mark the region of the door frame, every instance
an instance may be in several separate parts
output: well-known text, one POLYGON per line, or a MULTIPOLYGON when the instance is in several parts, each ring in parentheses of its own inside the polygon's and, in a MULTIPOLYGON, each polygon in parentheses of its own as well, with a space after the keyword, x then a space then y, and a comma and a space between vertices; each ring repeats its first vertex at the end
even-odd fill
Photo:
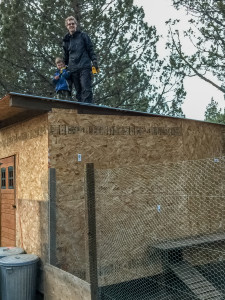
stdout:
MULTIPOLYGON (((1 160, 7 159, 8 158, 13 157, 13 188, 14 200, 15 212, 14 216, 15 226, 14 225, 15 233, 15 237, 14 235, 15 242, 15 246, 16 244, 16 209, 16 154, 15 154, 4 157, 1 157, 0 159, 0 171, 1 169, 1 165, 4 163, 1 163, 1 160)), ((0 246, 2 246, 2 225, 1 221, 2 213, 2 193, 0 192, 0 246)), ((1 174, 0 176, 0 183, 1 185, 1 174)), ((1 190, 2 190, 1 187, 0 185, 0 191, 1 190)), ((7 182, 8 180, 8 175, 7 176, 7 182)), ((8 170, 7 173, 8 174, 8 170)))

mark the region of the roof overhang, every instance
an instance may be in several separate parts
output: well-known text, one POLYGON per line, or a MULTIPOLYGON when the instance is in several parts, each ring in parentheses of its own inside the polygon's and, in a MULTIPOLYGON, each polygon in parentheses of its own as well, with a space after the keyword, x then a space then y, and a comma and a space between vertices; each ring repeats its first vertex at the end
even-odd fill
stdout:
POLYGON ((146 112, 142 112, 129 110, 98 105, 78 102, 75 101, 59 100, 55 98, 50 98, 31 95, 15 93, 10 93, 3 97, 0 101, 0 129, 11 125, 34 117, 48 112, 52 110, 52 108, 71 109, 76 109, 79 114, 87 114, 110 115, 118 115, 150 117, 158 117, 178 119, 184 119, 182 118, 162 115, 152 114, 146 112))
POLYGON ((18 102, 19 100, 18 98, 10 95, 7 95, 1 99, 0 102, 0 128, 6 127, 13 124, 36 116, 46 112, 46 110, 40 109, 34 109, 27 107, 24 103, 20 105, 18 102))
MULTIPOLYGON (((53 98, 42 97, 31 95, 15 93, 9 93, 0 100, 0 129, 11 125, 34 117, 43 114, 52 110, 52 108, 72 109, 76 109, 80 114, 88 114, 111 115, 144 115, 149 117, 150 114, 147 113, 114 108, 92 104, 61 100, 53 98)), ((158 115, 151 115, 153 116, 160 116, 158 115)))

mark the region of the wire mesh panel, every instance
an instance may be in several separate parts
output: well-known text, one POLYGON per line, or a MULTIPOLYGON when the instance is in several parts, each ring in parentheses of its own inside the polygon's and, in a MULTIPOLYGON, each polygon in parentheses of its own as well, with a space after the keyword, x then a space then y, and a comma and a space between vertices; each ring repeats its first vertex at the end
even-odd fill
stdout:
POLYGON ((99 299, 122 299, 126 300, 153 299, 225 299, 225 180, 225 157, 163 164, 156 164, 105 170, 95 170, 96 216, 99 299))
POLYGON ((82 181, 82 187, 83 191, 81 194, 80 198, 75 195, 74 189, 77 188, 74 183, 73 190, 70 189, 71 185, 67 184, 63 185, 59 172, 57 175, 55 169, 49 169, 49 250, 49 263, 58 268, 86 281, 89 281, 89 263, 87 259, 88 245, 88 235, 86 223, 87 208, 84 199, 84 184, 82 181))

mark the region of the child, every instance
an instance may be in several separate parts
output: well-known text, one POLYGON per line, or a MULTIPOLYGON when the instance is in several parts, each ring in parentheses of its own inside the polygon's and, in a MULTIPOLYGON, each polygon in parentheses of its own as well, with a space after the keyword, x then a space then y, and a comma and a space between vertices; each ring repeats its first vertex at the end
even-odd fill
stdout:
POLYGON ((55 85, 56 97, 56 98, 61 99, 67 100, 71 100, 71 94, 69 84, 67 80, 70 78, 70 74, 69 71, 67 71, 65 64, 62 58, 58 57, 57 57, 55 61, 56 65, 58 70, 55 72, 53 80, 53 84, 55 85))

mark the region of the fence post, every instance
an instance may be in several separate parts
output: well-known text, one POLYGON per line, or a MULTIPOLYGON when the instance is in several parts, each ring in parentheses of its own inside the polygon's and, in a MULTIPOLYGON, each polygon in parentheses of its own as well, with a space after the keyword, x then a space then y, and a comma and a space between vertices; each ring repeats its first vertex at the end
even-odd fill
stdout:
POLYGON ((90 274, 91 296, 91 300, 97 300, 98 298, 98 279, 97 260, 97 256, 96 233, 96 217, 95 194, 95 183, 94 168, 94 164, 92 163, 87 163, 86 166, 86 187, 87 203, 88 225, 88 234, 89 256, 89 270, 90 274))
POLYGON ((55 266, 56 264, 56 172, 54 168, 50 168, 49 171, 49 262, 50 264, 55 266))

